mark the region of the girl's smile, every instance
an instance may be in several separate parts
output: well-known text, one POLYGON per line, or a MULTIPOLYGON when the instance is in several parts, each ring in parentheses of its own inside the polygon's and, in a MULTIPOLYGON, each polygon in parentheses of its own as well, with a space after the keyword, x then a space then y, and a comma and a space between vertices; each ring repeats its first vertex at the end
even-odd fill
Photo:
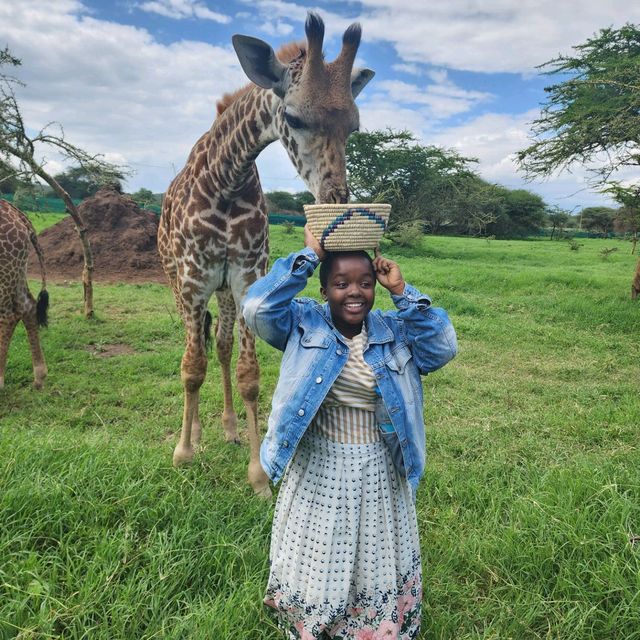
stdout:
POLYGON ((328 302, 333 322, 338 330, 347 338, 351 338, 360 333, 364 319, 373 306, 375 295, 376 278, 370 261, 362 256, 345 254, 335 257, 325 287, 321 287, 321 293, 324 299, 328 302))

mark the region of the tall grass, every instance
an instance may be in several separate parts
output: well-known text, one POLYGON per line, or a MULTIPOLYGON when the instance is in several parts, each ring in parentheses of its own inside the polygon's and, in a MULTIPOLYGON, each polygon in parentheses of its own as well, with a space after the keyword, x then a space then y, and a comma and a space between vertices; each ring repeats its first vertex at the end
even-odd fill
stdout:
MULTIPOLYGON (((420 249, 386 250, 401 266, 406 278, 448 310, 458 331, 461 352, 454 362, 424 380, 429 462, 418 496, 425 588, 422 639, 640 639, 640 456, 638 450, 640 414, 640 306, 631 302, 629 293, 635 258, 617 241, 586 240, 577 253, 558 241, 517 242, 427 237, 420 249), (607 246, 622 247, 604 262, 598 253, 607 246)), ((280 636, 260 604, 265 581, 272 505, 253 496, 245 481, 248 449, 224 443, 221 427, 222 395, 219 370, 212 361, 200 399, 205 425, 203 449, 190 469, 174 470, 169 462, 180 424, 182 393, 179 373, 183 333, 168 289, 159 285, 101 285, 95 289, 96 321, 83 319, 81 284, 50 286, 52 322, 41 335, 50 373, 42 393, 31 390, 31 366, 25 334, 20 328, 10 348, 6 385, 0 396, 0 638, 203 638, 274 640, 280 636)), ((278 373, 279 353, 259 342, 262 377, 260 408, 263 425, 278 373)), ((272 226, 272 256, 282 255, 302 245, 302 231, 289 235, 272 226)), ((377 305, 392 308, 387 294, 379 289, 377 305)), ((314 278, 304 294, 317 295, 318 281, 314 278)))

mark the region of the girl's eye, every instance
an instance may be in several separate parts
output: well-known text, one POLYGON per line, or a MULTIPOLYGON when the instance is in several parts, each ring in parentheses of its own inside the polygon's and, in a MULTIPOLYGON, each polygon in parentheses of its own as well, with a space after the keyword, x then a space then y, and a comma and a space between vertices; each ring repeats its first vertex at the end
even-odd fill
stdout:
POLYGON ((364 288, 368 288, 372 286, 372 283, 369 281, 363 281, 361 284, 362 287, 364 288))
POLYGON ((284 118, 288 125, 293 129, 300 129, 305 128, 304 122, 299 118, 285 111, 284 118))

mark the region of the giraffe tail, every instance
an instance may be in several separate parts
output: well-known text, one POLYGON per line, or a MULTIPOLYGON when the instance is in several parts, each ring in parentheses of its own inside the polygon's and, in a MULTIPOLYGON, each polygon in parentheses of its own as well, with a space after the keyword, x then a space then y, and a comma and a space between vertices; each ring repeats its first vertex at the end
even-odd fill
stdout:
POLYGON ((42 282, 41 290, 37 299, 36 311, 37 321, 39 326, 48 326, 48 317, 49 295, 46 289, 46 271, 44 261, 44 256, 35 231, 35 230, 31 224, 31 230, 30 239, 38 257, 40 267, 42 282))
POLYGON ((211 313, 207 310, 205 317, 203 330, 206 350, 210 352, 212 347, 212 343, 211 328, 213 319, 211 313))

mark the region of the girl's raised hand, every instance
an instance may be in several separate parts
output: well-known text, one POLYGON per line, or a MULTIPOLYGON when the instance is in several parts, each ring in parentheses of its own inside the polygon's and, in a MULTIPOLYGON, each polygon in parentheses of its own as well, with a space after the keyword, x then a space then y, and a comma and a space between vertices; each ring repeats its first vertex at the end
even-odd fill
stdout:
POLYGON ((398 264, 384 257, 376 250, 376 256, 373 261, 373 265, 376 272, 377 281, 394 295, 399 295, 403 293, 405 286, 405 282, 403 278, 398 264))
POLYGON ((325 258, 326 254, 320 245, 316 237, 314 236, 309 228, 307 223, 304 228, 304 238, 305 246, 311 248, 316 254, 321 261, 325 258))

